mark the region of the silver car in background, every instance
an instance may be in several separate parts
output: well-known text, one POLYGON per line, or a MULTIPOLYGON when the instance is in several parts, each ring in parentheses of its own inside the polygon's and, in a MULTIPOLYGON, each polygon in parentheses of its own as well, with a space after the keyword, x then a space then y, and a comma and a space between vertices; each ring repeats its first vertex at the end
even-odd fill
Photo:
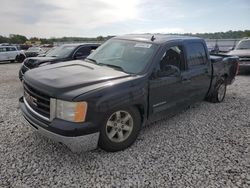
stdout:
POLYGON ((228 51, 228 55, 231 55, 238 56, 240 60, 240 73, 250 73, 250 38, 244 38, 236 45, 235 49, 229 52, 228 51))

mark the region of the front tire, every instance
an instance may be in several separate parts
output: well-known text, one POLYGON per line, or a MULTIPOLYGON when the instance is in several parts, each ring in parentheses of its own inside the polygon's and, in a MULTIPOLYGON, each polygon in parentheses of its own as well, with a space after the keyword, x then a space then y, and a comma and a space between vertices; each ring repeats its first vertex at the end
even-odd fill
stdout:
POLYGON ((123 150, 132 145, 138 136, 141 126, 141 119, 139 111, 135 108, 134 107, 130 107, 128 108, 124 108, 117 110, 115 110, 105 115, 104 122, 103 126, 101 128, 99 141, 99 145, 103 150, 113 152, 123 150))

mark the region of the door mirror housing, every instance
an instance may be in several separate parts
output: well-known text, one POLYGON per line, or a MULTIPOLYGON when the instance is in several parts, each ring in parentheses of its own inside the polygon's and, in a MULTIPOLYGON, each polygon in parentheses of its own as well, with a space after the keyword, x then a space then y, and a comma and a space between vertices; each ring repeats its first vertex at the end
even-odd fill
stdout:
POLYGON ((163 70, 158 71, 157 75, 159 76, 157 77, 163 77, 172 76, 177 77, 181 75, 180 69, 178 67, 171 65, 167 65, 163 68, 165 69, 163 70))

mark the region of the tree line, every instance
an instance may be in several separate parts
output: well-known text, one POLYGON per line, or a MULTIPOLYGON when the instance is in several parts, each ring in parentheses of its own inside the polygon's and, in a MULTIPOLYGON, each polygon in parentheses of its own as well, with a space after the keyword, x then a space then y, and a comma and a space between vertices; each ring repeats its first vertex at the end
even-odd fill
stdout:
MULTIPOLYGON (((23 44, 27 41, 40 41, 42 45, 43 44, 52 44, 55 42, 74 42, 95 41, 97 42, 106 40, 113 37, 114 36, 107 36, 105 37, 101 36, 89 38, 90 37, 71 37, 51 38, 40 38, 34 37, 28 38, 25 36, 17 34, 10 34, 8 37, 0 35, 0 43, 22 44, 23 44)), ((180 34, 183 35, 195 36, 200 37, 206 39, 239 39, 245 37, 250 37, 250 30, 238 31, 230 31, 232 30, 225 32, 205 33, 198 33, 194 34, 190 33, 180 34)))

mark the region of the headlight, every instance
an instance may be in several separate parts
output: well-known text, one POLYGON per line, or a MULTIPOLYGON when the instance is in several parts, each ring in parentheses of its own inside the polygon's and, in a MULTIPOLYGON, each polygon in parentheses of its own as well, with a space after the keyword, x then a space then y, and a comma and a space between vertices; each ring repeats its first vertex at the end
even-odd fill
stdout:
POLYGON ((87 109, 87 102, 71 102, 59 100, 56 100, 56 111, 55 115, 57 118, 73 122, 84 122, 86 117, 87 109))

